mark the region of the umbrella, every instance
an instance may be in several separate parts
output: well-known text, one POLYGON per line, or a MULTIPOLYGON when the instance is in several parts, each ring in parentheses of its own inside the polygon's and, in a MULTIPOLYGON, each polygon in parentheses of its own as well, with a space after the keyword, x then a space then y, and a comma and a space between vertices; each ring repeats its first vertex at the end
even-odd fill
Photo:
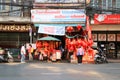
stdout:
POLYGON ((43 37, 38 39, 38 40, 43 41, 60 41, 60 40, 56 38, 51 36, 46 36, 48 37, 43 37))

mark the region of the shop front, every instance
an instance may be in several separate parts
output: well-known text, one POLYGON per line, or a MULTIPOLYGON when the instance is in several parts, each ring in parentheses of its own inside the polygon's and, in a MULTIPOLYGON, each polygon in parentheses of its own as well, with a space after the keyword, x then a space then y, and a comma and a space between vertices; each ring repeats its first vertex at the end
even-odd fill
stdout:
POLYGON ((32 26, 31 24, 19 24, 5 23, 1 23, 0 26, 0 47, 5 48, 20 48, 21 44, 24 43, 28 43, 30 40, 29 33, 29 29, 33 27, 32 26))
POLYGON ((38 34, 39 32, 38 38, 39 38, 46 34, 49 35, 55 36, 61 38, 61 41, 64 36, 65 36, 66 30, 65 32, 66 27, 70 26, 75 27, 79 24, 84 27, 85 26, 85 22, 86 18, 85 11, 84 9, 35 9, 31 10, 31 19, 34 24, 34 26, 38 28, 38 34))
POLYGON ((119 33, 120 29, 120 16, 119 14, 115 14, 111 15, 113 14, 106 15, 108 14, 103 14, 99 15, 101 14, 96 14, 94 17, 94 24, 90 25, 92 26, 92 35, 94 42, 96 42, 98 46, 99 47, 106 53, 108 58, 116 59, 120 59, 120 44, 119 46, 120 42, 120 31, 119 33))
POLYGON ((120 39, 119 41, 120 37, 119 39, 120 35, 119 31, 93 31, 92 37, 93 35, 94 42, 96 42, 98 46, 99 47, 106 53, 108 58, 114 58, 115 59, 119 58, 120 60, 120 44, 119 46, 120 43, 120 39))
MULTIPOLYGON (((32 15, 31 17, 35 27, 38 27, 38 38, 40 38, 46 36, 50 36, 58 38, 62 42, 62 46, 65 50, 66 48, 66 39, 72 37, 73 39, 75 35, 76 39, 77 37, 76 33, 78 24, 80 24, 80 28, 85 29, 85 25, 86 19, 85 10, 83 9, 40 9, 42 10, 38 9, 34 9, 32 10, 31 11, 32 15), (72 31, 71 35, 69 35, 69 30, 66 29, 70 27, 71 27, 73 28, 72 31)), ((68 53, 65 54, 65 55, 67 59, 67 55, 68 53)), ((44 44, 43 42, 42 44, 44 44)), ((75 54, 74 55, 75 57, 75 54)))

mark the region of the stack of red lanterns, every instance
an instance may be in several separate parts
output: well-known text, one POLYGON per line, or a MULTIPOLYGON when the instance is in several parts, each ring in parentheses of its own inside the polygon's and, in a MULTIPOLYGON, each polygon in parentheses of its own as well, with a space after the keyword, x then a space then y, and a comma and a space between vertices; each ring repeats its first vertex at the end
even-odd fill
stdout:
POLYGON ((67 32, 71 33, 73 31, 73 27, 72 26, 68 26, 66 30, 67 30, 67 32))
POLYGON ((78 31, 79 29, 80 31, 82 27, 79 23, 77 26, 78 31))

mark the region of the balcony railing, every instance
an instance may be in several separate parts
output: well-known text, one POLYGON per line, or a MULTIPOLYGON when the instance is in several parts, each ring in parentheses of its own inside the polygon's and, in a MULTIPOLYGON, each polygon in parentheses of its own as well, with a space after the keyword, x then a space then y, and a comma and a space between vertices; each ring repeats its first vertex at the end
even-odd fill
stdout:
POLYGON ((9 16, 22 17, 30 17, 30 11, 33 6, 33 0, 21 0, 21 2, 13 2, 7 1, 5 0, 4 2, 0 2, 0 8, 2 6, 3 7, 4 5, 4 9, 1 9, 0 12, 0 16, 9 16))
POLYGON ((24 12, 19 10, 19 12, 17 9, 16 11, 12 11, 4 12, 0 12, 0 16, 4 16, 17 17, 30 17, 30 11, 24 11, 24 12))

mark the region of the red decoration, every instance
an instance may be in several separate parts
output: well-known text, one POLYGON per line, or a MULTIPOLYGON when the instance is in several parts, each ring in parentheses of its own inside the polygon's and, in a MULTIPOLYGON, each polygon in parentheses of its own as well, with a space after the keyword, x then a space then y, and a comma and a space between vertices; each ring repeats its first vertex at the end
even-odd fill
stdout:
POLYGON ((89 39, 91 40, 88 40, 88 46, 90 46, 91 47, 93 43, 93 40, 89 39))
POLYGON ((81 30, 82 26, 79 24, 78 23, 77 29, 80 30, 81 30))
POLYGON ((87 30, 83 30, 83 34, 84 36, 87 35, 88 31, 87 30))
POLYGON ((78 47, 82 45, 82 42, 79 38, 77 41, 77 44, 76 44, 78 47))
POLYGON ((67 32, 71 33, 73 31, 73 27, 72 26, 68 26, 66 30, 67 30, 67 32))
POLYGON ((83 40, 82 43, 83 48, 86 49, 87 48, 87 44, 86 41, 83 40))

